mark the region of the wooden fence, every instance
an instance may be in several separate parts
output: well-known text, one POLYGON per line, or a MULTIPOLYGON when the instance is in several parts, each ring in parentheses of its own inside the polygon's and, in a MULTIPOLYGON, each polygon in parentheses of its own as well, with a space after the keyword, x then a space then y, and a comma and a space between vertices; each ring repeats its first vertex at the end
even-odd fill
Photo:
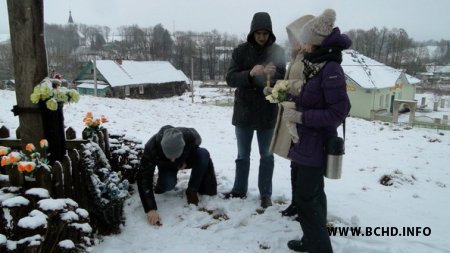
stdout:
MULTIPOLYGON (((75 131, 69 128, 66 132, 68 150, 62 161, 57 161, 48 169, 40 169, 34 172, 34 177, 26 177, 15 168, 0 168, 1 179, 0 184, 0 194, 9 194, 8 191, 19 191, 13 194, 27 198, 32 202, 34 198, 27 195, 26 190, 36 188, 42 188, 48 191, 50 198, 57 199, 70 199, 76 202, 74 206, 60 211, 54 211, 47 215, 49 219, 49 227, 42 232, 37 228, 24 234, 25 235, 34 233, 39 236, 33 239, 41 240, 40 247, 28 247, 34 244, 32 239, 22 245, 18 244, 16 250, 6 249, 0 239, 0 252, 83 252, 84 247, 89 246, 88 234, 95 232, 101 234, 117 233, 123 218, 123 202, 112 202, 107 205, 102 205, 94 195, 95 191, 91 179, 94 168, 88 169, 86 163, 82 159, 82 155, 92 153, 86 150, 86 147, 95 145, 106 158, 112 170, 123 176, 121 180, 134 183, 143 147, 140 142, 126 139, 121 135, 117 135, 110 137, 106 129, 97 132, 91 140, 76 139, 75 131), (50 219, 58 219, 56 213, 64 213, 70 210, 75 210, 80 208, 86 210, 89 215, 84 222, 89 224, 93 231, 73 230, 68 221, 52 221, 50 226, 50 219), (76 245, 76 249, 72 251, 65 249, 59 249, 57 243, 64 238, 70 238, 76 245), (50 227, 54 230, 59 232, 51 234, 50 227)), ((0 227, 9 228, 0 231, 0 237, 4 234, 9 241, 14 240, 23 242, 23 236, 17 237, 21 228, 17 224, 18 220, 27 216, 32 209, 30 205, 22 207, 6 207, 0 201, 0 227), (3 213, 7 209, 14 218, 12 222, 6 220, 3 213), (7 226, 8 222, 12 223, 7 226)), ((0 130, 0 146, 6 146, 21 150, 21 140, 10 138, 8 129, 3 126, 0 130)), ((98 164, 98 161, 92 161, 92 164, 98 164)), ((99 159, 94 157, 89 159, 99 159)))

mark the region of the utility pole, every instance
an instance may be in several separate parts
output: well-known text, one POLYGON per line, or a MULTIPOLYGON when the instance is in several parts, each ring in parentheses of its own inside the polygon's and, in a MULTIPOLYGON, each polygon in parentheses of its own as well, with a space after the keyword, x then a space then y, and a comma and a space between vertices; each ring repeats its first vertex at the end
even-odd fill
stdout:
POLYGON ((93 73, 94 77, 94 96, 97 97, 97 77, 96 62, 96 54, 94 54, 94 58, 93 65, 94 69, 93 73))
POLYGON ((191 56, 191 102, 194 103, 194 58, 195 57, 191 56))
POLYGON ((86 55, 93 56, 94 56, 93 63, 93 71, 94 87, 94 96, 97 97, 97 87, 98 89, 97 80, 97 76, 96 63, 97 53, 93 52, 89 53, 86 55))

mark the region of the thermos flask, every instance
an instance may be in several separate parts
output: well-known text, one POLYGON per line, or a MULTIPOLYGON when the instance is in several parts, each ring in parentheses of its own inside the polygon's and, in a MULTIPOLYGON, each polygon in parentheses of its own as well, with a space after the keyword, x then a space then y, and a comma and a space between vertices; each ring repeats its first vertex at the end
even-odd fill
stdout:
POLYGON ((341 178, 342 170, 342 163, 344 151, 344 141, 341 137, 335 136, 336 137, 331 137, 327 142, 326 149, 327 157, 327 161, 325 175, 328 178, 333 179, 337 179, 341 178))

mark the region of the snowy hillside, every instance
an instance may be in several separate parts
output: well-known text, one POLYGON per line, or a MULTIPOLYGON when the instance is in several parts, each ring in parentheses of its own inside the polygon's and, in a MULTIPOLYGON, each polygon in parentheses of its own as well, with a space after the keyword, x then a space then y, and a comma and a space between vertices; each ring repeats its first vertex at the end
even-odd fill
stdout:
MULTIPOLYGON (((335 228, 350 227, 372 228, 381 227, 386 230, 402 232, 404 227, 419 227, 422 234, 405 236, 344 236, 338 235, 330 237, 335 253, 450 252, 449 232, 450 222, 450 132, 416 128, 408 130, 387 123, 348 118, 346 148, 342 180, 325 180, 328 200, 328 220, 335 228)), ((291 218, 281 217, 280 213, 290 201, 290 173, 289 162, 276 156, 273 183, 273 197, 274 205, 261 214, 255 211, 260 206, 257 185, 258 150, 255 138, 253 147, 248 197, 244 200, 238 199, 225 200, 219 197, 200 196, 200 206, 187 205, 184 193, 189 176, 189 171, 179 174, 177 190, 155 196, 163 224, 160 228, 148 225, 137 192, 130 197, 125 208, 126 221, 121 234, 102 238, 92 249, 92 253, 147 252, 186 252, 190 253, 209 252, 290 252, 286 246, 288 240, 299 238, 301 232, 299 224, 291 218)), ((196 90, 195 102, 186 94, 180 97, 152 100, 112 99, 83 96, 78 103, 65 106, 65 125, 75 128, 79 134, 83 128, 83 115, 90 110, 97 116, 103 114, 111 121, 105 125, 111 133, 123 133, 144 143, 163 125, 195 127, 202 136, 203 146, 209 150, 215 165, 220 192, 230 191, 234 178, 234 162, 237 150, 234 128, 231 124, 232 107, 215 105, 230 101, 232 97, 211 88, 196 90)), ((12 129, 18 128, 18 119, 10 111, 15 102, 14 92, 0 90, 0 124, 12 129)))

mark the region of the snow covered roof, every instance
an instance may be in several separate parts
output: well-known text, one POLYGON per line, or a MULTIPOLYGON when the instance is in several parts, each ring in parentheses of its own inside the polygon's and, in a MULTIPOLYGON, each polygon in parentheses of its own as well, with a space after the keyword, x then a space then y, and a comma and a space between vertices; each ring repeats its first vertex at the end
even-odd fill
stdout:
MULTIPOLYGON (((77 84, 77 88, 85 88, 94 89, 94 84, 90 83, 82 83, 78 85, 77 84)), ((97 84, 97 89, 100 90, 104 89, 108 87, 108 85, 97 84)))
POLYGON ((417 84, 421 82, 421 80, 415 77, 408 74, 405 74, 405 75, 407 79, 410 84, 417 84))
MULTIPOLYGON (((84 80, 75 80, 76 85, 77 84, 81 84, 85 83, 90 84, 94 84, 94 80, 88 79, 84 80)), ((107 85, 109 84, 101 80, 97 80, 97 84, 107 85)))
POLYGON ((445 65, 447 66, 442 66, 436 67, 435 71, 433 72, 438 73, 450 73, 450 65, 445 65))
POLYGON ((123 60, 121 65, 113 60, 96 60, 96 67, 112 87, 129 85, 150 84, 155 84, 184 81, 187 82, 189 81, 188 77, 181 71, 177 70, 172 64, 167 61, 139 61, 123 60))
POLYGON ((342 66, 346 75, 355 82, 359 85, 364 88, 382 88, 393 87, 400 76, 402 71, 395 69, 377 61, 365 56, 354 50, 344 50, 343 53, 343 59, 342 66))

